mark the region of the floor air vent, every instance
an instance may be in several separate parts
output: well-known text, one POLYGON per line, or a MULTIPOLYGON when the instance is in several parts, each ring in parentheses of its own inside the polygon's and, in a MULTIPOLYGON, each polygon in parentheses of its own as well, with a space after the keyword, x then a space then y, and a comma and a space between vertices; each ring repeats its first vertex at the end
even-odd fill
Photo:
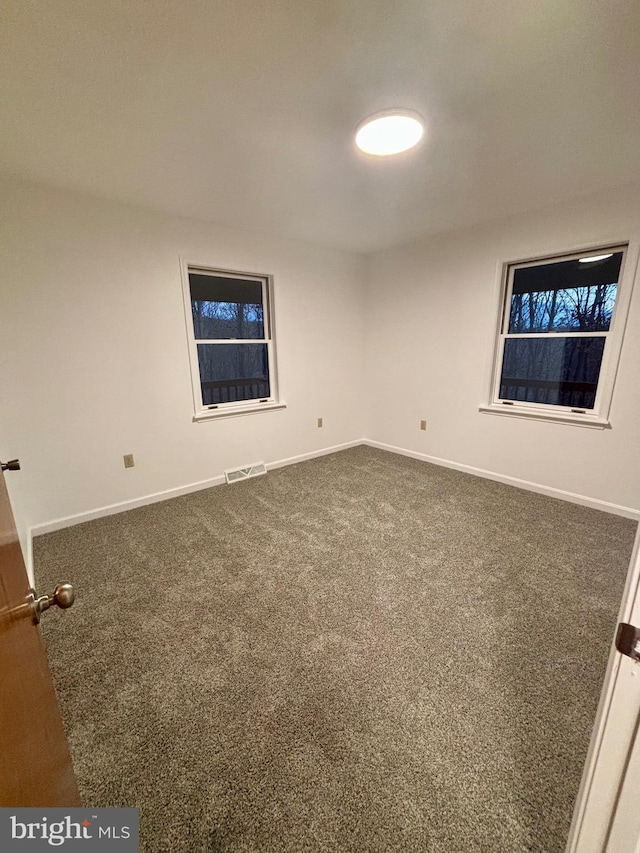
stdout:
POLYGON ((230 470, 224 472, 227 483, 231 483, 257 476, 262 475, 267 473, 265 463, 261 462, 238 469, 230 470))

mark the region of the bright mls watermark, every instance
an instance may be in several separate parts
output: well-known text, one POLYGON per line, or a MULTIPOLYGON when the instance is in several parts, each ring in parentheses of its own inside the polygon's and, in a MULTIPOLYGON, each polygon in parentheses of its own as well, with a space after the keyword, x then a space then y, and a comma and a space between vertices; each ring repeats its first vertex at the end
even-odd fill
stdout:
POLYGON ((59 808, 1 808, 0 813, 0 851, 39 851, 55 848, 73 851, 118 851, 122 853, 139 853, 139 814, 136 808, 63 809, 59 808))

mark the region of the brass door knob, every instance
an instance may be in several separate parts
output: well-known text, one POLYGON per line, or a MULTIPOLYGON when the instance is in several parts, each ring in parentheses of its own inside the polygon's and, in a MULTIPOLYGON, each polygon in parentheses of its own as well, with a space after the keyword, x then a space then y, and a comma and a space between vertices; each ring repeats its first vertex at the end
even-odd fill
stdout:
POLYGON ((57 584, 52 594, 36 597, 35 589, 30 591, 30 598, 34 621, 37 625, 39 623, 42 613, 50 608, 51 606, 56 605, 62 609, 66 609, 73 605, 75 598, 75 593, 72 585, 67 582, 57 584))

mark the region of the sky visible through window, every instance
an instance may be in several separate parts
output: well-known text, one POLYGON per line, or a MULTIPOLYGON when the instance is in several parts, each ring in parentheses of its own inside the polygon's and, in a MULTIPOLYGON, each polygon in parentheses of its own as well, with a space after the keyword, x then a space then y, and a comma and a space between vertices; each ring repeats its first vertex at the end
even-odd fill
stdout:
POLYGON ((201 315, 213 318, 226 319, 236 319, 239 312, 242 312, 244 319, 248 322, 256 322, 262 320, 262 305, 254 304, 242 304, 235 302, 209 301, 200 301, 198 304, 198 309, 201 315))
POLYGON ((617 283, 579 287, 512 294, 509 327, 509 333, 523 333, 605 331, 609 330, 616 297, 617 283))
POLYGON ((194 327, 194 332, 196 339, 260 339, 264 337, 263 309, 262 304, 253 304, 204 300, 192 300, 192 311, 194 327))

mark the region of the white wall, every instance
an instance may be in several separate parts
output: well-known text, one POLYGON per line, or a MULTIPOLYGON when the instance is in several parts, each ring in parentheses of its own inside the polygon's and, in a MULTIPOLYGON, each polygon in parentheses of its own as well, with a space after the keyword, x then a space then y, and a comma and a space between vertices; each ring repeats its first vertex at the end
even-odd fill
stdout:
POLYGON ((640 193, 634 188, 404 246, 363 259, 355 255, 226 228, 4 178, 0 182, 6 214, 0 222, 0 383, 3 404, 0 413, 1 458, 20 456, 24 470, 7 478, 23 540, 27 528, 218 477, 226 468, 258 460, 272 462, 366 438, 392 446, 634 509, 640 509, 640 285, 635 290, 611 412, 612 429, 603 431, 482 414, 476 408, 486 400, 498 298, 496 269, 499 262, 597 243, 638 237, 640 193), (181 253, 196 262, 275 275, 277 340, 281 385, 287 409, 194 424, 178 258, 181 253), (124 470, 122 454, 134 453, 137 466, 124 470), (418 430, 421 418, 428 419, 427 432, 418 430), (317 430, 316 417, 323 416, 325 427, 317 430))
POLYGON ((426 240, 372 255, 368 263, 367 367, 368 375, 368 437, 375 441, 630 508, 640 509, 640 283, 635 288, 611 410, 612 429, 600 430, 479 413, 478 405, 487 401, 498 305, 497 268, 498 263, 610 241, 639 238, 640 194, 636 186, 621 191, 582 199, 575 203, 426 240), (426 432, 419 431, 419 419, 428 419, 426 432))
POLYGON ((20 456, 23 471, 6 477, 22 535, 28 527, 215 477, 229 467, 260 460, 271 462, 358 439, 363 437, 363 260, 358 256, 154 213, 147 210, 49 189, 10 178, 0 183, 5 213, 0 220, 0 383, 3 404, 0 414, 1 458, 20 456), (193 408, 178 255, 203 264, 274 275, 279 379, 287 409, 193 424, 193 408), (122 459, 123 453, 135 454, 135 467, 125 471, 122 459), (322 430, 315 425, 318 415, 325 419, 322 430))

